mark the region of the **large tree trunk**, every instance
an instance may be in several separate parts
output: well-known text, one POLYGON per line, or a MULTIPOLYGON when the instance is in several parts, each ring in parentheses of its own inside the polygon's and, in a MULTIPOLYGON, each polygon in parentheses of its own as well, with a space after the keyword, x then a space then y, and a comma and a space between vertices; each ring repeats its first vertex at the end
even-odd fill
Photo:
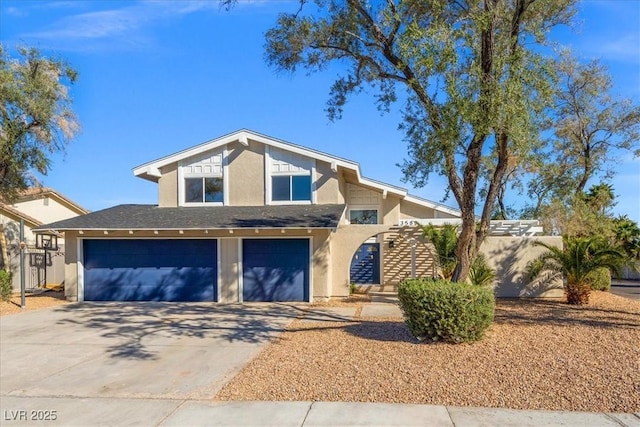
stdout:
MULTIPOLYGON (((457 260, 457 264, 452 277, 452 281, 459 282, 465 281, 469 274, 472 263, 477 255, 476 246, 475 219, 474 214, 469 218, 466 214, 463 218, 461 229, 455 251, 457 260)), ((473 213, 473 209, 469 212, 473 213)))

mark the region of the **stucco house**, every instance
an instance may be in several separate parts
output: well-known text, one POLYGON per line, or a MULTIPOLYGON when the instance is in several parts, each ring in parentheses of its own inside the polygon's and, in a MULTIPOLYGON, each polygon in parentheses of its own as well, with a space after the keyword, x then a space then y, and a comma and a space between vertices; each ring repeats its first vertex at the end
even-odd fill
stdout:
POLYGON ((65 291, 68 299, 83 301, 140 300, 239 302, 250 301, 309 301, 348 296, 350 283, 393 284, 412 274, 434 274, 434 266, 427 245, 418 245, 414 227, 399 226, 404 221, 428 218, 459 218, 458 210, 408 194, 407 190, 363 177, 358 163, 247 130, 241 130, 133 168, 135 176, 158 184, 158 205, 121 205, 69 219, 54 222, 38 227, 39 232, 53 231, 65 234, 65 291))
MULTIPOLYGON (((36 238, 33 230, 41 225, 90 213, 87 209, 55 190, 47 187, 33 187, 21 193, 16 201, 10 204, 0 202, 0 226, 5 242, 6 253, 0 259, 0 267, 4 268, 4 258, 8 263, 11 271, 17 273, 19 268, 20 220, 24 222, 24 242, 26 246, 26 289, 34 288, 45 285, 44 280, 51 284, 60 284, 64 279, 64 262, 62 256, 65 244, 63 235, 57 235, 59 249, 44 256, 43 251, 36 248, 36 238)), ((13 280, 14 289, 20 289, 19 275, 14 273, 13 280)))

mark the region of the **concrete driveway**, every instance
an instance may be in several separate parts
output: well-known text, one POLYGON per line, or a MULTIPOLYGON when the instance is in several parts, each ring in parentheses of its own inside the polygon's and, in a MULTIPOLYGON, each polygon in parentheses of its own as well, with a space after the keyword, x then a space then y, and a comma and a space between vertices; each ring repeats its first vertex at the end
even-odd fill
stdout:
MULTIPOLYGON (((220 388, 294 319, 305 313, 293 305, 279 304, 233 305, 166 303, 116 303, 94 304, 73 304, 0 318, 0 392, 3 420, 17 416, 14 412, 35 405, 36 410, 54 410, 58 397, 88 399, 96 403, 106 398, 112 405, 110 416, 117 415, 117 399, 143 399, 146 405, 157 401, 156 411, 150 408, 138 415, 146 417, 153 414, 161 419, 176 406, 163 404, 158 400, 197 400, 212 399, 220 388)), ((93 413, 90 419, 97 420, 100 415, 93 413)), ((81 404, 89 411, 93 405, 81 404)), ((56 417, 62 417, 59 408, 56 417)))

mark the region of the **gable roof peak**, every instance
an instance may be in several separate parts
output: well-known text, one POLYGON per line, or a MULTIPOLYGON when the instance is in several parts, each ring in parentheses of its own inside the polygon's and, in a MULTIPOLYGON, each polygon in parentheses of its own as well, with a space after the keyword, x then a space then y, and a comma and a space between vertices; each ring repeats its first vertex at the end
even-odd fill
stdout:
POLYGON ((243 128, 230 133, 169 155, 138 166, 133 169, 134 175, 155 182, 161 177, 160 168, 225 145, 231 143, 238 142, 244 146, 248 146, 250 140, 304 156, 331 163, 332 169, 337 170, 337 166, 341 166, 359 172, 359 164, 355 162, 323 152, 259 133, 245 128, 243 128))

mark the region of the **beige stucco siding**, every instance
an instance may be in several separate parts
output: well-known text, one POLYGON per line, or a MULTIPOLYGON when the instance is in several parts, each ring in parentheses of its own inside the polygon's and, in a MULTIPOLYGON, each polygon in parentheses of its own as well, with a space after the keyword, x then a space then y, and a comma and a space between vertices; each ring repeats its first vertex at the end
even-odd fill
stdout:
POLYGON ((218 254, 219 260, 219 286, 218 301, 224 303, 235 302, 239 301, 239 250, 240 240, 237 238, 219 238, 219 250, 218 254))
POLYGON ((399 223, 400 215, 400 198, 396 196, 392 195, 388 195, 386 199, 382 199, 382 224, 395 225, 399 223))
POLYGON ((265 172, 264 145, 250 140, 248 148, 237 142, 228 145, 228 171, 229 205, 234 206, 260 206, 265 204, 265 172))
POLYGON ((36 219, 45 224, 78 216, 78 212, 69 208, 68 206, 59 202, 54 198, 47 196, 30 200, 16 202, 13 206, 15 209, 26 215, 36 219))
POLYGON ((530 238, 522 237, 490 236, 485 238, 480 250, 486 257, 490 267, 496 270, 497 276, 495 291, 497 297, 559 297, 563 295, 562 280, 557 280, 549 282, 537 281, 530 283, 526 278, 525 274, 527 263, 547 250, 543 247, 535 245, 534 241, 541 241, 547 244, 562 247, 562 237, 543 236, 530 238))
MULTIPOLYGON (((436 218, 434 209, 427 207, 423 206, 403 200, 400 203, 399 209, 400 211, 400 219, 415 219, 436 218)), ((441 213, 438 211, 438 217, 441 217, 441 213)))
POLYGON ((317 161, 316 166, 315 186, 316 192, 316 204, 340 204, 344 203, 344 197, 340 190, 340 185, 337 172, 333 172, 329 163, 317 161))
POLYGON ((65 280, 64 287, 66 299, 70 301, 78 301, 78 265, 79 257, 77 247, 78 249, 77 232, 65 232, 65 280))
POLYGON ((171 164, 161 169, 161 176, 158 181, 158 205, 161 207, 174 207, 178 206, 178 179, 177 164, 171 164))
POLYGON ((330 242, 331 234, 330 230, 318 230, 312 233, 313 239, 311 259, 312 267, 312 300, 325 300, 331 297, 331 271, 332 265, 331 250, 331 246, 330 242))

